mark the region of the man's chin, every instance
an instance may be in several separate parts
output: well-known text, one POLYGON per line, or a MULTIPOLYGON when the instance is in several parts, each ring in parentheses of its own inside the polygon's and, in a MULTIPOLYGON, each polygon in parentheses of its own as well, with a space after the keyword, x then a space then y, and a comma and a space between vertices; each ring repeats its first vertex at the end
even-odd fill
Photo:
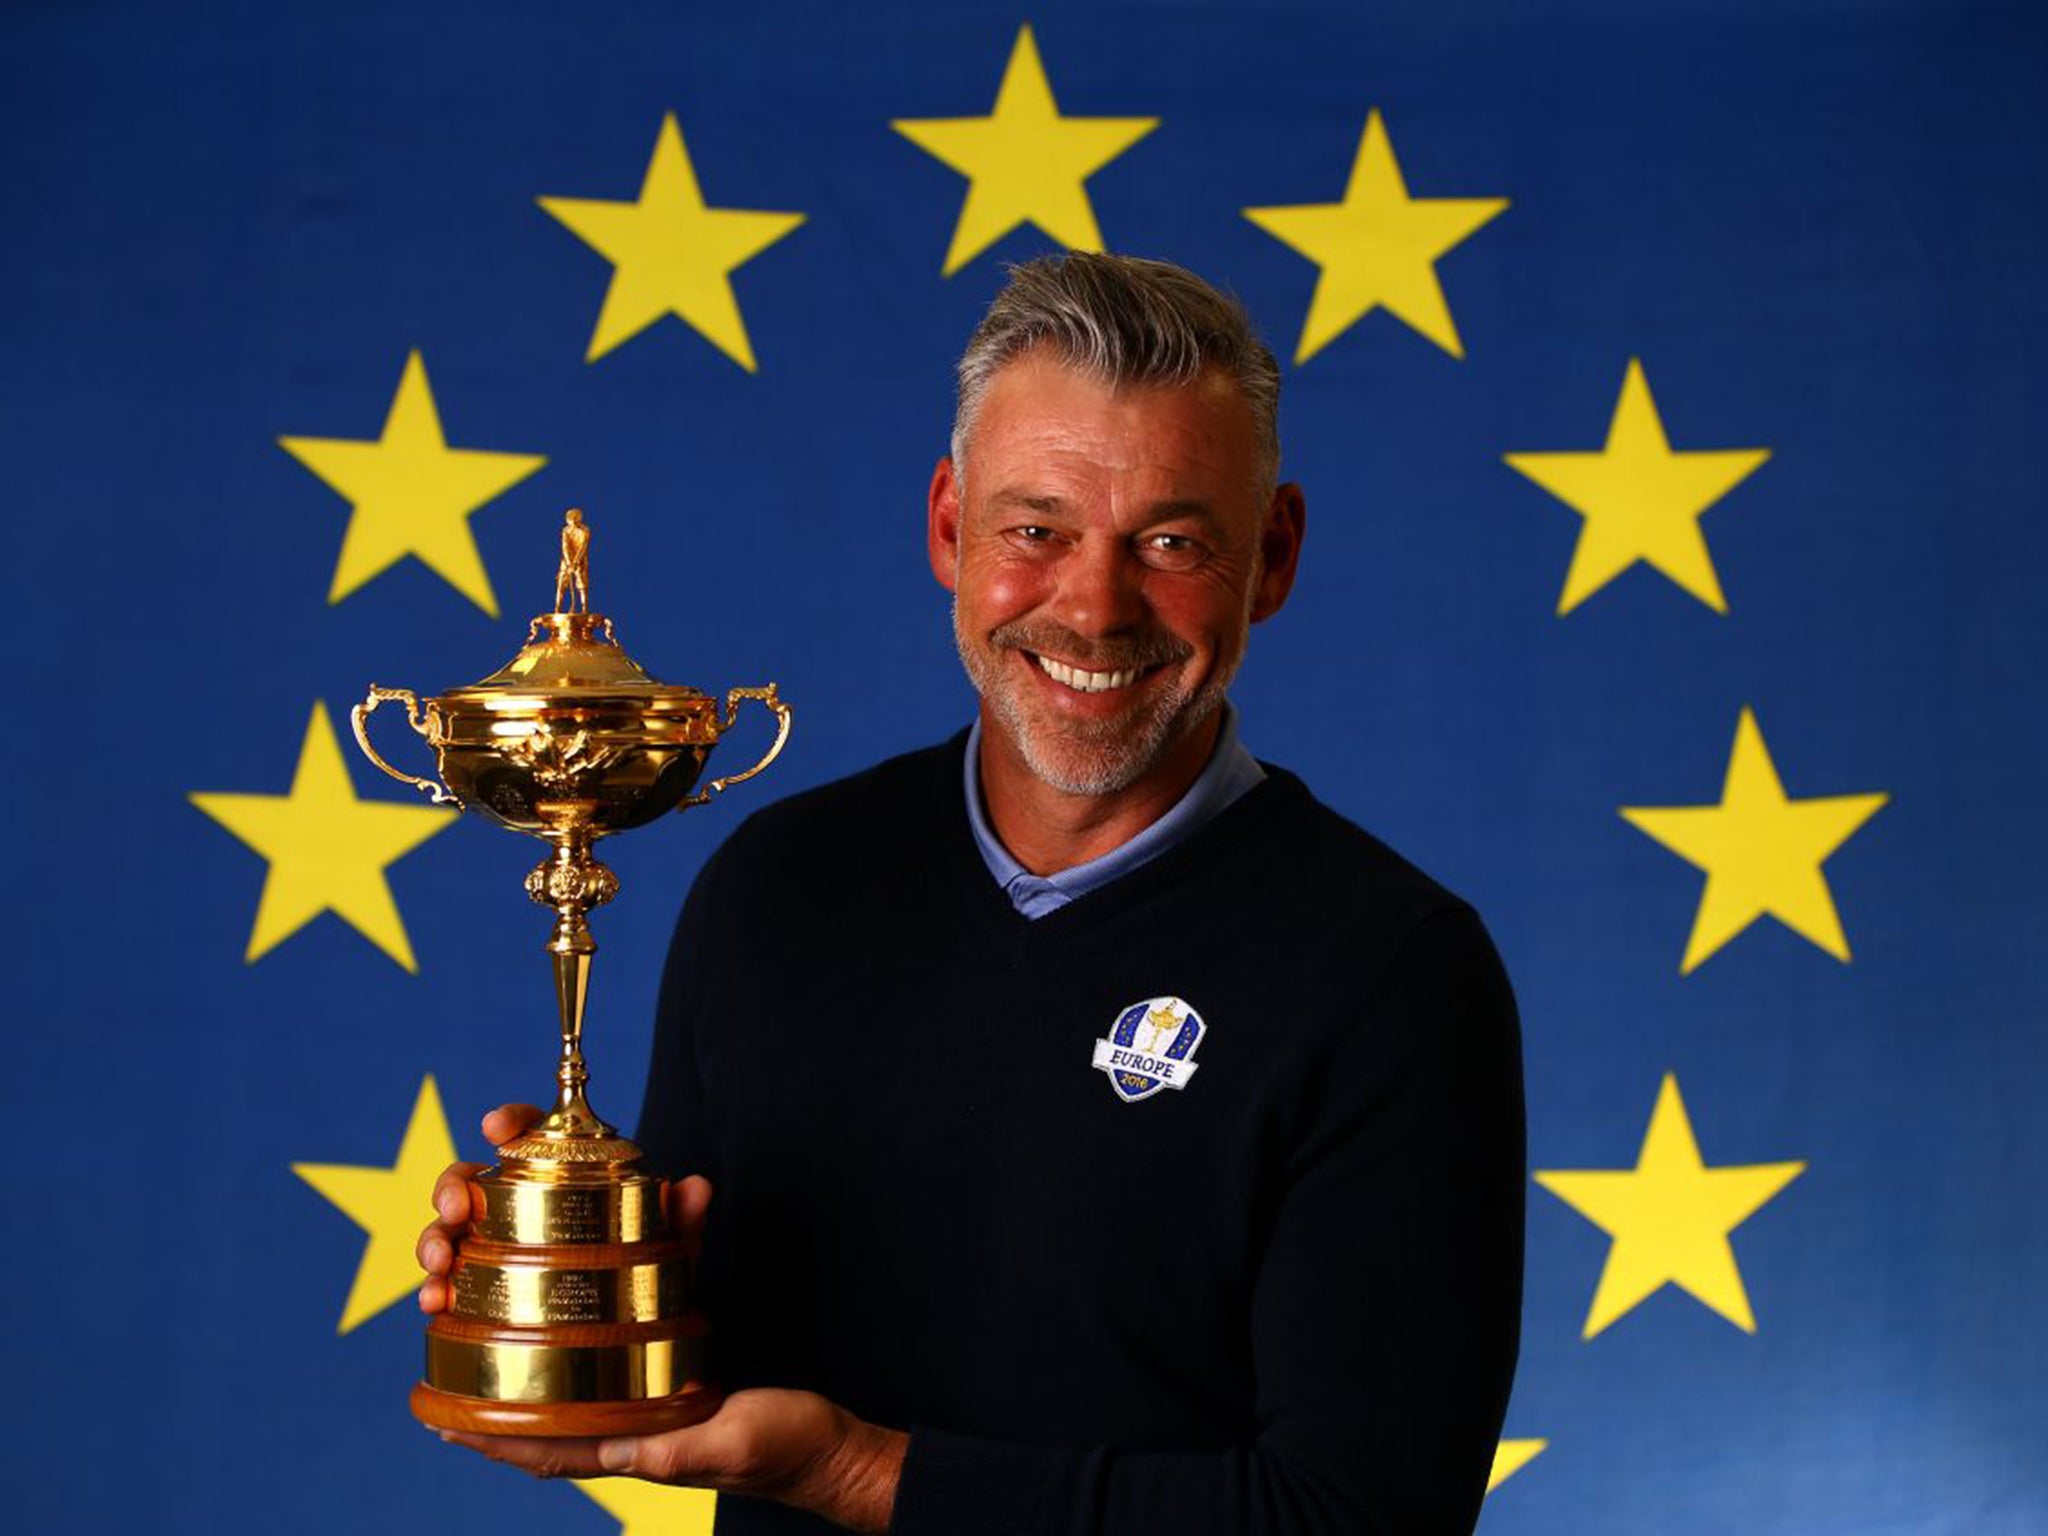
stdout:
POLYGON ((1139 709, 1111 718, 1050 722, 1006 709, 1004 700, 996 701, 995 712, 1016 751, 1036 778, 1050 787, 1070 795, 1097 797, 1121 793, 1153 771, 1174 747, 1213 713, 1221 697, 1197 700, 1165 714, 1139 709))
POLYGON ((1065 742, 1049 749, 1047 743, 1028 741, 1021 744, 1022 754, 1034 777, 1049 787, 1067 795, 1095 798, 1121 793, 1144 776, 1154 760, 1146 754, 1084 749, 1065 742))

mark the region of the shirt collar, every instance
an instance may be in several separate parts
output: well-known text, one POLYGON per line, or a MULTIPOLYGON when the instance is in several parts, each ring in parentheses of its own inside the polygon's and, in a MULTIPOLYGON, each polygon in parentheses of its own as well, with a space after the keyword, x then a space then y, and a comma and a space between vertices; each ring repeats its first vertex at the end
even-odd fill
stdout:
POLYGON ((1226 701, 1221 707, 1221 721, 1215 746, 1201 774, 1168 812, 1131 839, 1097 858, 1047 876, 1036 876, 1021 865, 997 837, 986 815, 979 777, 979 750, 983 730, 978 716, 969 734, 964 755, 964 791, 970 830, 984 862, 1012 905, 1028 919, 1042 916, 1112 882, 1183 842, 1267 776, 1239 739, 1235 709, 1226 701))

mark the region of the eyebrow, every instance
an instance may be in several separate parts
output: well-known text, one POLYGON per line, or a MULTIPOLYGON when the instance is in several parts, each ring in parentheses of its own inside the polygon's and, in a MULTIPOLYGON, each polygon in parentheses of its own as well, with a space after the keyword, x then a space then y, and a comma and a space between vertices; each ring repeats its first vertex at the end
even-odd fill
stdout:
POLYGON ((991 498, 991 505, 1001 507, 1015 507, 1043 514, 1052 514, 1063 510, 1065 505, 1062 499, 1056 495, 1032 493, 1016 486, 997 491, 991 498))
MULTIPOLYGON (((997 507, 1018 508, 1047 516, 1056 515, 1066 510, 1067 505, 1063 498, 1049 493, 1035 493, 1020 487, 1008 487, 993 493, 990 505, 997 507)), ((1207 502, 1194 498, 1181 498, 1153 503, 1146 508, 1146 525, 1186 518, 1214 520, 1214 510, 1207 502)))
POLYGON ((1192 498, 1182 498, 1152 504, 1147 511, 1152 522, 1169 521, 1182 518, 1213 519, 1215 515, 1213 508, 1207 502, 1192 498))

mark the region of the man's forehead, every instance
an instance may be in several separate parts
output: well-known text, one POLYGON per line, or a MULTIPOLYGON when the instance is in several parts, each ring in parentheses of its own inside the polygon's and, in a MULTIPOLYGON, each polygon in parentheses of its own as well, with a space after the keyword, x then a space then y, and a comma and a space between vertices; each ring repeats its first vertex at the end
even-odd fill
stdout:
POLYGON ((1052 465, 1065 461, 1077 469, 1090 465, 1126 471, 1215 468, 1229 470, 1255 452, 1256 436, 1249 409, 1230 377, 1213 370, 1186 384, 1109 383, 1074 365, 1033 358, 1013 363, 995 377, 977 412, 968 447, 1005 458, 1020 455, 1052 465))

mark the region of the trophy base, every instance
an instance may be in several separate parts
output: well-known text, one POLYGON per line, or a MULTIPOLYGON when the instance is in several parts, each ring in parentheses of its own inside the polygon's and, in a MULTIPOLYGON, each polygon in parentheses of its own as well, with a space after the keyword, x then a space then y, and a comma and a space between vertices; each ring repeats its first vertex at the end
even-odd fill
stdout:
POLYGON ((431 1428, 477 1434, 571 1437, 644 1434, 682 1427, 712 1416, 724 1397, 704 1383, 705 1320, 690 1304, 687 1244, 667 1226, 662 1181, 639 1171, 640 1150, 582 1108, 589 1129, 567 1134, 540 1128, 499 1147, 499 1164, 469 1181, 473 1218, 457 1242, 448 1282, 448 1306, 426 1327, 424 1371, 410 1394, 413 1414, 431 1428))
POLYGON ((698 1423, 715 1413, 724 1401, 724 1394, 699 1384, 662 1397, 629 1401, 540 1403, 493 1400, 446 1392, 421 1380, 411 1389, 410 1404, 414 1417, 431 1428, 473 1434, 548 1437, 603 1437, 657 1433, 698 1423))

